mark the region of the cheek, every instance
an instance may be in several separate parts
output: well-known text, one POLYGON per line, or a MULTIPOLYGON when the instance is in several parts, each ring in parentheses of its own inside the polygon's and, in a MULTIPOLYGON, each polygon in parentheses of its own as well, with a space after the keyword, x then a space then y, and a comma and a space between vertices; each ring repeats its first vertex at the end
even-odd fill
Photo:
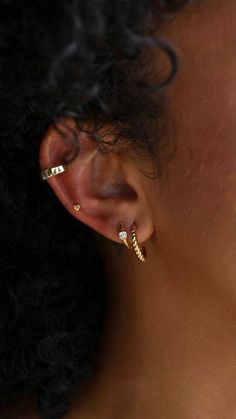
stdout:
POLYGON ((202 10, 207 5, 203 2, 198 11, 185 16, 181 15, 166 26, 163 33, 164 37, 172 43, 179 58, 180 68, 176 78, 166 91, 166 106, 170 119, 168 134, 176 149, 175 157, 162 161, 163 175, 158 186, 158 195, 155 200, 160 203, 156 212, 156 224, 159 229, 160 249, 168 249, 167 261, 174 260, 173 267, 180 263, 182 268, 188 264, 191 273, 198 272, 198 277, 207 277, 199 274, 199 269, 214 278, 219 278, 218 282, 227 284, 226 277, 235 280, 236 268, 236 29, 236 13, 235 0, 221 2, 219 9, 215 7, 215 2, 207 6, 207 13, 202 10))
POLYGON ((221 77, 221 84, 217 83, 217 74, 224 74, 222 67, 215 73, 215 77, 208 77, 207 71, 204 72, 204 80, 199 72, 199 78, 188 84, 187 76, 177 87, 172 97, 179 98, 169 102, 169 109, 175 120, 175 130, 172 136, 177 148, 174 159, 169 161, 163 171, 163 177, 161 185, 162 201, 164 208, 165 225, 173 246, 178 242, 178 251, 191 258, 191 263, 201 263, 220 271, 219 261, 222 261, 222 270, 224 274, 229 267, 236 272, 236 232, 236 91, 236 72, 234 80, 221 77))

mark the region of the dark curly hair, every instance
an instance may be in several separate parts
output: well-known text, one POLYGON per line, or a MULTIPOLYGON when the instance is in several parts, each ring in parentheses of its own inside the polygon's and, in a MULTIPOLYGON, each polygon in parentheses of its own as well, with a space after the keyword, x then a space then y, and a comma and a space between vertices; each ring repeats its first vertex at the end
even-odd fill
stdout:
MULTIPOLYGON (((156 29, 167 19, 181 10, 188 0, 60 0, 54 1, 26 0, 0 0, 0 96, 1 100, 0 181, 1 222, 0 303, 0 393, 2 401, 12 400, 21 395, 27 394, 36 399, 39 416, 44 419, 61 419, 68 408, 74 389, 79 386, 83 379, 92 375, 108 305, 106 281, 102 266, 102 258, 97 249, 94 234, 90 229, 70 216, 58 201, 51 190, 39 179, 38 154, 40 142, 47 128, 58 121, 63 116, 73 117, 78 127, 82 127, 84 122, 90 121, 90 137, 100 146, 107 144, 99 133, 102 126, 109 126, 115 143, 125 142, 138 152, 147 151, 155 154, 164 136, 164 129, 160 127, 157 135, 157 121, 164 111, 163 92, 178 70, 178 60, 173 48, 166 41, 153 37, 154 24, 156 29), (170 59, 172 69, 165 79, 158 83, 156 75, 150 74, 148 55, 156 47, 162 49, 170 59), (155 136, 151 134, 155 123, 155 136)), ((64 160, 70 160, 79 150, 79 138, 75 140, 70 155, 64 156, 64 160)))

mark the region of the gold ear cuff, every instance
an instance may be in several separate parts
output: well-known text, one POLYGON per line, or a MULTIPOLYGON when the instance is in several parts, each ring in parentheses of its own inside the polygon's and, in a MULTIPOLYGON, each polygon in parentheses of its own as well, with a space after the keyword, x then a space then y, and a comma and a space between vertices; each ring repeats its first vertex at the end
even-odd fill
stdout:
POLYGON ((144 246, 141 250, 137 237, 136 228, 137 228, 135 222, 131 227, 131 244, 129 244, 127 238, 128 238, 128 234, 126 230, 124 228, 123 223, 119 223, 119 230, 118 235, 120 239, 126 247, 133 250, 135 254, 139 261, 144 262, 146 261, 146 249, 144 246))
POLYGON ((69 167, 68 165, 60 165, 50 168, 46 169, 40 172, 41 178, 43 180, 47 180, 47 179, 57 175, 66 171, 69 167))

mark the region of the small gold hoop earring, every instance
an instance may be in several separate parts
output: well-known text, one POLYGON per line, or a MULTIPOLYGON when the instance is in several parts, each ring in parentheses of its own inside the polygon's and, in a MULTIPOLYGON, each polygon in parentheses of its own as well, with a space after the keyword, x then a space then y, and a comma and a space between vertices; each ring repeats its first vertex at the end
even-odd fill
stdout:
POLYGON ((119 226, 119 230, 118 234, 119 238, 127 248, 131 249, 131 247, 128 242, 127 240, 128 236, 128 234, 126 230, 125 231, 124 226, 122 222, 120 222, 119 226))
POLYGON ((68 165, 60 165, 50 168, 46 169, 40 172, 41 178, 43 180, 47 180, 47 179, 57 175, 66 171, 69 167, 68 165))
POLYGON ((146 261, 146 248, 144 247, 141 249, 139 245, 136 232, 136 228, 137 228, 135 223, 133 223, 132 227, 131 236, 131 240, 132 248, 135 254, 139 261, 144 262, 146 261))

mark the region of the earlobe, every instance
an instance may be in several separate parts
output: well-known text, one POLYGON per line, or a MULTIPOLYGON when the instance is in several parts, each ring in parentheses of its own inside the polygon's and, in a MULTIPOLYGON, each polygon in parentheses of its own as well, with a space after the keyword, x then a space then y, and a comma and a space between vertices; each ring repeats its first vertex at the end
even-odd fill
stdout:
MULTIPOLYGON (((40 166, 44 174, 48 173, 47 181, 54 191, 58 198, 69 212, 76 218, 107 238, 122 244, 119 235, 119 223, 122 221, 128 230, 136 221, 138 228, 138 236, 140 242, 146 241, 153 232, 153 228, 147 203, 141 190, 142 186, 139 181, 134 163, 127 154, 116 153, 108 151, 104 153, 98 149, 97 144, 90 138, 88 133, 78 130, 79 146, 79 152, 66 168, 59 173, 46 172, 49 168, 61 166, 61 159, 65 150, 65 143, 56 129, 50 128, 43 139, 40 149, 40 166)), ((75 123, 70 120, 69 124, 75 128, 75 123)))

